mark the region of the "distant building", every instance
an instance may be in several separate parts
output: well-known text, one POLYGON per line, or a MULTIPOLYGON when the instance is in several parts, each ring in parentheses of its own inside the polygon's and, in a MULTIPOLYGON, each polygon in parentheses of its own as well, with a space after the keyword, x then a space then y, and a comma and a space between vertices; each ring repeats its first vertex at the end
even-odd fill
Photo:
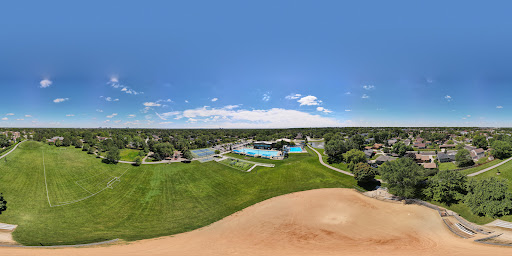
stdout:
POLYGON ((485 151, 481 148, 477 148, 479 149, 475 149, 471 150, 470 155, 471 156, 473 160, 478 160, 484 157, 485 157, 485 151))
POLYGON ((253 142, 254 149, 268 149, 266 150, 272 149, 275 145, 275 143, 274 142, 264 141, 257 141, 253 142))

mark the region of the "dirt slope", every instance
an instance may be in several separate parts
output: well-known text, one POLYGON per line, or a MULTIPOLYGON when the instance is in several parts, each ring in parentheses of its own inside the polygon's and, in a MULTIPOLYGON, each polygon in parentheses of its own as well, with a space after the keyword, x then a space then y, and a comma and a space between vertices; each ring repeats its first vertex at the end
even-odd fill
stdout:
POLYGON ((36 249, 14 248, 0 248, 0 254, 5 255, 144 255, 293 255, 414 255, 512 255, 512 248, 482 245, 457 237, 447 230, 435 211, 420 206, 395 204, 378 201, 361 195, 354 191, 346 189, 320 189, 281 196, 255 205, 202 229, 174 236, 140 241, 127 244, 106 246, 94 248, 36 249))

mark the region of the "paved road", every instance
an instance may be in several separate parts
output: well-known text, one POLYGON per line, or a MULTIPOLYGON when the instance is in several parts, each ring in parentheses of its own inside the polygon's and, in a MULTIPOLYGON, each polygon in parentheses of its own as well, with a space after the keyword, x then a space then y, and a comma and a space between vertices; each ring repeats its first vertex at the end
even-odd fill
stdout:
POLYGON ((512 156, 511 158, 509 158, 495 165, 484 169, 467 175, 469 177, 475 176, 488 171, 497 167, 504 164, 509 161, 512 160, 512 156))
POLYGON ((5 157, 15 150, 19 145, 25 141, 25 140, 15 145, 15 147, 8 152, 2 156, 0 156, 0 160, 1 159, 5 157))
POLYGON ((307 146, 317 154, 319 158, 320 163, 326 167, 333 170, 350 176, 354 176, 355 175, 351 173, 337 168, 331 166, 325 163, 324 162, 321 154, 316 150, 308 144, 307 146))

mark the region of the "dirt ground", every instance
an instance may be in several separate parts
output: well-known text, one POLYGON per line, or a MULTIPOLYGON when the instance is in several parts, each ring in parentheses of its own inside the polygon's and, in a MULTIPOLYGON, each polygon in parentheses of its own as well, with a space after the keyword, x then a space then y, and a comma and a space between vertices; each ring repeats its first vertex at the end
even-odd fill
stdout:
POLYGON ((0 248, 0 254, 5 255, 134 255, 292 255, 413 255, 417 256, 426 255, 512 255, 512 248, 479 244, 453 235, 444 225, 436 211, 416 205, 404 205, 384 202, 369 198, 349 189, 320 189, 286 195, 262 202, 230 216, 205 228, 174 236, 139 241, 127 244, 103 246, 92 248, 37 249, 17 248, 0 248))

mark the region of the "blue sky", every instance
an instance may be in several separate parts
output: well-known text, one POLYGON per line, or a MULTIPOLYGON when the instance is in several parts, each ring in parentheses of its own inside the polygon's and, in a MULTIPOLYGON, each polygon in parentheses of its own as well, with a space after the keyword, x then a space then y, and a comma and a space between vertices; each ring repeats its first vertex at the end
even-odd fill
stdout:
POLYGON ((80 3, 73 1, 11 1, 0 8, 0 88, 2 95, 0 102, 0 127, 159 127, 168 128, 211 127, 260 128, 338 126, 512 126, 510 96, 512 91, 512 20, 509 15, 512 4, 508 1, 477 2, 467 1, 355 1, 351 3, 340 1, 167 1, 88 1, 80 3))

